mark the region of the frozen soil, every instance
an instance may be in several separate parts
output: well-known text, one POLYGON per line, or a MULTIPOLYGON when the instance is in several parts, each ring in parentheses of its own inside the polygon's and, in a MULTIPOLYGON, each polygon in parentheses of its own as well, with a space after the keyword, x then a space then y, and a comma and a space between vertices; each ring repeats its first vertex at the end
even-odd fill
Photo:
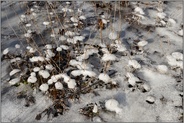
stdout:
MULTIPOLYGON (((167 23, 169 18, 174 19, 176 23, 170 25, 157 22, 158 4, 155 2, 150 2, 151 5, 141 2, 130 2, 131 6, 129 7, 122 7, 114 2, 110 2, 112 8, 118 11, 110 11, 108 6, 101 8, 95 8, 91 2, 81 2, 72 3, 72 7, 76 12, 78 8, 83 9, 83 14, 86 18, 84 26, 80 32, 81 35, 85 37, 84 44, 100 45, 101 40, 100 31, 97 27, 98 20, 102 11, 104 14, 110 21, 102 31, 103 41, 110 45, 113 41, 109 39, 109 35, 112 31, 116 31, 119 35, 121 43, 126 47, 126 51, 122 53, 114 53, 118 60, 114 61, 113 62, 109 69, 116 71, 114 76, 112 76, 112 80, 116 81, 119 85, 119 87, 111 90, 102 88, 94 91, 99 95, 95 95, 94 93, 82 94, 79 101, 70 100, 70 109, 63 114, 53 118, 48 119, 46 115, 39 121, 35 120, 36 115, 52 104, 52 100, 46 95, 39 91, 33 95, 36 99, 36 103, 28 107, 25 107, 25 99, 17 99, 17 93, 24 89, 29 89, 31 88, 26 86, 20 87, 11 86, 8 82, 10 79, 9 72, 11 71, 9 67, 9 61, 5 59, 1 60, 1 112, 2 122, 41 122, 45 121, 54 122, 88 122, 92 120, 79 113, 79 109, 90 103, 93 103, 107 100, 112 98, 117 100, 122 111, 121 113, 117 114, 113 112, 100 112, 99 115, 93 118, 94 122, 100 121, 111 122, 181 122, 183 118, 183 68, 178 67, 174 69, 168 62, 167 56, 175 52, 183 53, 183 37, 177 34, 182 27, 182 12, 183 7, 181 1, 173 2, 165 2, 163 5, 163 12, 167 15, 163 20, 167 23), (140 19, 139 24, 136 22, 130 23, 124 18, 127 13, 132 12, 137 4, 145 11, 144 19, 140 19), (127 72, 131 72, 137 77, 141 80, 131 87, 126 77, 127 72), (145 46, 141 52, 134 47, 134 42, 144 40, 149 43, 145 46), (131 59, 137 60, 141 67, 132 72, 132 70, 128 65, 131 59), (157 69, 157 65, 164 65, 168 67, 168 71, 163 73, 157 69), (147 101, 149 96, 154 97, 154 102, 150 103, 147 101), (143 85, 145 84, 150 88, 146 91, 143 90, 143 85)), ((11 53, 15 52, 16 54, 15 44, 20 44, 22 49, 18 52, 24 52, 27 45, 22 27, 20 25, 20 17, 28 8, 21 2, 3 2, 1 5, 2 10, 1 17, 1 52, 8 47, 11 53), (17 38, 16 34, 20 37, 21 38, 17 38), (13 8, 9 6, 13 4, 13 8)), ((34 25, 30 28, 43 35, 45 42, 49 43, 53 40, 50 36, 51 32, 44 27, 43 21, 48 21, 47 16, 47 10, 42 9, 37 12, 36 21, 37 25, 34 25)), ((98 55, 94 55, 89 58, 89 63, 93 65, 97 73, 102 69, 98 55)), ((55 11, 59 13, 65 5, 65 2, 61 2, 55 11)), ((39 38, 40 37, 34 37, 38 46, 42 47, 43 45, 39 38)), ((60 40, 56 40, 55 44, 60 44, 60 40)), ((57 30, 57 26, 53 28, 57 30)))

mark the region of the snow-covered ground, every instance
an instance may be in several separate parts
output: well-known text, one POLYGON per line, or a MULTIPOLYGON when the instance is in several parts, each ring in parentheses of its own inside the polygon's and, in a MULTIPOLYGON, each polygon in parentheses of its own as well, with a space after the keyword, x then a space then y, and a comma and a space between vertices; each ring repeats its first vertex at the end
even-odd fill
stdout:
MULTIPOLYGON (((92 102, 92 114, 94 115, 92 121, 97 122, 178 122, 183 120, 183 39, 183 9, 183 5, 181 1, 171 2, 127 2, 123 3, 115 2, 105 2, 105 7, 98 4, 96 8, 94 2, 81 1, 68 3, 62 2, 56 2, 57 8, 47 9, 42 6, 43 2, 36 7, 34 1, 29 12, 25 2, 3 2, 1 5, 1 57, 1 92, 2 122, 38 122, 42 121, 57 122, 88 122, 92 120, 81 113, 81 109, 92 102), (27 84, 22 84, 17 87, 11 86, 12 82, 12 75, 23 71, 16 70, 12 71, 12 69, 9 65, 11 61, 4 58, 3 54, 23 54, 27 51, 32 52, 41 49, 48 61, 55 55, 51 50, 52 46, 46 44, 54 43, 53 47, 57 47, 57 52, 64 52, 70 50, 74 59, 69 61, 69 65, 72 69, 71 75, 59 74, 60 78, 63 78, 63 82, 57 82, 54 87, 59 90, 65 88, 64 83, 71 90, 77 87, 74 77, 83 76, 82 80, 87 80, 88 77, 105 83, 110 83, 119 86, 112 89, 99 88, 95 89, 89 93, 81 94, 79 100, 69 100, 69 110, 66 110, 63 115, 47 118, 47 114, 39 120, 35 119, 36 115, 52 105, 53 101, 48 92, 49 87, 55 82, 54 77, 50 77, 50 74, 56 75, 47 71, 52 71, 52 66, 48 65, 45 70, 38 70, 40 75, 45 79, 50 79, 47 85, 43 85, 34 90, 27 84), (20 99, 16 96, 21 92, 26 92, 26 94, 35 97, 35 102, 29 106, 25 106, 26 99, 22 98, 20 99), (33 35, 30 30, 42 35, 36 35, 33 42, 29 41, 29 36, 33 35), (27 46, 33 46, 32 44, 39 46, 38 48, 28 47, 26 51, 27 46), (59 30, 64 27, 64 36, 59 30), (27 20, 29 21, 24 24, 20 24, 21 21, 27 20), (78 29, 80 22, 84 24, 78 29), (51 25, 50 20, 55 18, 51 25), (104 103, 102 108, 100 102, 104 103), (102 25, 104 29, 99 29, 102 25), (57 22, 60 19, 61 24, 57 22), (55 16, 56 12, 59 17, 55 16), (25 12, 29 13, 27 16, 25 12), (114 72, 115 70, 115 74, 111 75, 114 72)), ((37 81, 34 72, 29 76, 28 83, 37 81)), ((43 57, 36 58, 30 55, 31 59, 29 63, 37 61, 43 61, 43 57)), ((48 4, 52 6, 53 2, 48 4)))

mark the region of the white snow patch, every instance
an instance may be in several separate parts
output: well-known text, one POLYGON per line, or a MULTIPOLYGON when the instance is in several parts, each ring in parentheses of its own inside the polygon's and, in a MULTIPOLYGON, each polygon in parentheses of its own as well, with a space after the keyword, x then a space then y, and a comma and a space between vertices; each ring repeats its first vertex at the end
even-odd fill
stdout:
POLYGON ((37 78, 35 76, 31 75, 27 80, 27 82, 31 83, 35 83, 37 80, 37 78))
POLYGON ((86 18, 86 17, 82 15, 78 18, 81 20, 85 20, 86 18))
POLYGON ((98 106, 95 104, 92 111, 94 112, 92 113, 97 113, 98 111, 98 106))
POLYGON ((71 21, 76 23, 77 21, 78 23, 78 19, 74 17, 71 17, 70 19, 71 21))
POLYGON ((70 48, 66 45, 60 45, 61 48, 65 50, 68 50, 70 48))
POLYGON ((48 70, 53 70, 54 68, 52 64, 48 64, 44 67, 48 70))
POLYGON ((47 49, 52 49, 53 48, 51 44, 46 44, 45 47, 47 49))
POLYGON ((20 69, 14 69, 8 74, 11 76, 12 76, 17 73, 20 72, 20 69))
POLYGON ((109 39, 114 40, 118 38, 118 34, 115 32, 110 32, 109 37, 109 39))
POLYGON ((42 23, 44 24, 43 25, 47 26, 51 23, 47 21, 46 21, 42 23))
POLYGON ((11 63, 16 62, 21 60, 21 58, 19 57, 17 57, 10 60, 11 63))
POLYGON ((170 55, 173 55, 171 56, 177 60, 183 60, 183 54, 179 52, 174 52, 170 55))
POLYGON ((168 69, 169 68, 165 65, 159 65, 158 64, 157 69, 160 73, 167 73, 168 69))
POLYGON ((44 92, 46 92, 49 88, 48 84, 43 84, 41 85, 40 85, 39 89, 44 92))
POLYGON ((71 79, 67 82, 68 88, 73 89, 76 87, 76 83, 74 79, 71 79))
POLYGON ((153 96, 147 96, 146 99, 146 101, 153 103, 155 102, 155 97, 153 96))
POLYGON ((109 61, 115 61, 117 59, 115 55, 113 54, 104 54, 102 57, 102 61, 106 62, 109 61))
POLYGON ((41 70, 39 71, 39 75, 40 75, 44 78, 48 78, 50 75, 50 73, 46 70, 41 70))
POLYGON ((74 76, 85 75, 83 76, 95 77, 96 75, 96 73, 92 71, 88 70, 75 70, 70 73, 74 76))
POLYGON ((99 80, 101 80, 106 83, 108 83, 111 79, 108 74, 104 73, 100 73, 99 77, 98 75, 99 80))
POLYGON ((9 81, 10 86, 11 85, 14 85, 19 82, 20 82, 20 77, 12 79, 9 81))
POLYGON ((166 13, 162 12, 158 12, 160 13, 157 13, 157 15, 160 19, 164 19, 166 17, 166 13))
POLYGON ((137 7, 133 10, 137 13, 143 15, 145 14, 142 8, 138 7, 137 7))
POLYGON ((62 90, 63 88, 63 86, 61 82, 56 82, 55 84, 55 88, 59 90, 62 90))
POLYGON ((147 41, 141 40, 143 41, 139 41, 137 45, 140 47, 143 47, 147 45, 149 43, 147 41))
POLYGON ((105 106, 107 110, 116 112, 118 114, 122 112, 122 110, 119 106, 119 104, 117 100, 113 99, 110 99, 105 102, 105 106))
POLYGON ((18 45, 17 43, 15 46, 16 49, 19 49, 20 47, 19 43, 18 45))
POLYGON ((64 41, 66 40, 66 37, 65 36, 61 36, 60 35, 59 40, 64 41))
POLYGON ((132 66, 133 68, 137 69, 141 68, 141 65, 135 60, 129 60, 128 65, 128 66, 132 66))
POLYGON ((183 29, 180 29, 178 32, 179 37, 180 36, 183 36, 183 29))
POLYGON ((8 54, 9 50, 9 48, 5 48, 7 49, 3 50, 3 55, 4 55, 8 54))

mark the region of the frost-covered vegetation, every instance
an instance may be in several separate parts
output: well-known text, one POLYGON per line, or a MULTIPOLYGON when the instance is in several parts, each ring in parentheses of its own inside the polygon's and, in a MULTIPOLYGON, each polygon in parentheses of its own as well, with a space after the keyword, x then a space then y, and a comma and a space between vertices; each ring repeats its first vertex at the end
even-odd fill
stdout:
POLYGON ((2 86, 2 117, 4 121, 56 121, 69 122, 76 121, 85 122, 90 121, 99 122, 122 121, 120 122, 137 121, 155 122, 162 121, 182 121, 183 115, 181 111, 183 107, 182 100, 183 59, 182 40, 183 35, 182 8, 181 2, 173 2, 157 1, 153 2, 127 1, 118 1, 114 2, 110 1, 98 1, 94 2, 90 1, 75 1, 71 2, 61 1, 32 1, 26 2, 2 2, 2 43, 2 56, 1 60, 3 65, 2 86), (11 107, 20 101, 19 107, 13 109, 10 118, 6 116, 11 110, 11 107), (12 101, 4 98, 11 94, 12 101), (179 11, 178 15, 174 14, 176 10, 179 11), (9 13, 16 16, 11 18, 9 13), (32 112, 33 107, 37 109, 32 112), (22 114, 20 112, 26 112, 28 113, 22 114), (31 115, 28 119, 26 115, 31 115), (7 92, 6 88, 10 88, 7 92))

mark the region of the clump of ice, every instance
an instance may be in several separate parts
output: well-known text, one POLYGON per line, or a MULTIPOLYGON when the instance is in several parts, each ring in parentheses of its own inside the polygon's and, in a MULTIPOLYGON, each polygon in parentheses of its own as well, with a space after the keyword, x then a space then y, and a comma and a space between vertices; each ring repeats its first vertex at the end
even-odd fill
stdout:
POLYGON ((30 33, 26 33, 23 35, 27 38, 29 38, 33 35, 30 33))
POLYGON ((46 70, 41 70, 39 71, 39 75, 40 75, 44 78, 48 78, 50 75, 50 73, 46 70))
POLYGON ((36 76, 36 73, 35 72, 31 72, 30 76, 31 75, 32 76, 36 76))
POLYGON ((43 62, 45 60, 44 57, 38 56, 33 56, 33 57, 28 59, 32 62, 36 62, 40 61, 43 62))
POLYGON ((183 36, 183 29, 182 29, 178 31, 178 35, 181 36, 183 36))
POLYGON ((85 20, 86 18, 86 17, 82 15, 78 18, 81 20, 85 20))
POLYGON ((20 20, 21 18, 21 21, 25 22, 26 20, 26 15, 21 15, 20 20))
POLYGON ((66 45, 60 45, 61 48, 65 50, 68 50, 70 48, 66 45))
POLYGON ((90 70, 75 70, 70 73, 74 76, 78 76, 83 75, 84 76, 95 77, 96 75, 96 73, 90 70))
POLYGON ((110 53, 108 49, 105 47, 100 50, 105 54, 109 54, 110 53))
POLYGON ((98 111, 98 106, 95 104, 92 111, 94 112, 92 113, 97 113, 98 111))
POLYGON ((44 67, 48 70, 53 70, 54 68, 52 64, 48 64, 44 67))
POLYGON ((132 66, 133 68, 137 69, 141 68, 141 65, 135 60, 129 60, 128 65, 128 66, 132 66))
POLYGON ((51 79, 50 78, 47 82, 49 86, 50 85, 54 83, 55 82, 51 79))
POLYGON ((45 92, 49 89, 49 85, 47 84, 44 84, 40 85, 39 89, 44 92, 45 92))
POLYGON ((34 48, 30 48, 29 51, 29 53, 35 53, 37 50, 34 48))
POLYGON ((140 41, 136 44, 140 47, 143 47, 147 45, 149 43, 147 41, 141 40, 143 41, 140 41))
POLYGON ((60 35, 59 40, 64 41, 66 40, 66 37, 65 36, 61 36, 60 35))
POLYGON ((15 46, 16 49, 19 49, 20 47, 19 43, 18 45, 17 43, 15 46))
POLYGON ((176 21, 174 19, 170 18, 168 19, 168 23, 171 27, 172 26, 176 24, 176 21))
POLYGON ((52 34, 50 35, 52 38, 56 37, 56 34, 52 34))
POLYGON ((31 14, 35 17, 37 17, 37 14, 34 12, 31 14))
POLYGON ((57 47, 56 50, 57 51, 59 52, 63 50, 62 49, 61 47, 57 47))
POLYGON ((31 83, 35 83, 37 80, 36 76, 32 74, 27 80, 27 82, 31 83))
POLYGON ((72 38, 67 38, 67 42, 69 43, 76 44, 78 42, 72 38))
POLYGON ((44 51, 46 55, 46 58, 51 58, 55 56, 55 52, 54 54, 53 51, 49 49, 45 51, 44 51))
POLYGON ((26 23, 26 27, 31 27, 31 24, 29 22, 27 25, 26 23))
POLYGON ((20 72, 20 69, 14 69, 8 74, 11 76, 12 76, 17 73, 20 72))
POLYGON ((9 50, 9 48, 5 48, 7 49, 3 50, 3 55, 4 55, 8 54, 9 50))
POLYGON ((164 19, 166 17, 166 13, 162 12, 158 12, 160 13, 157 13, 157 15, 160 19, 164 19))
POLYGON ((102 22, 103 24, 107 24, 108 23, 106 19, 102 19, 102 22))
POLYGON ((117 59, 115 55, 113 54, 111 54, 107 53, 109 54, 104 54, 102 57, 102 61, 106 62, 109 61, 115 61, 117 59))
POLYGON ((72 66, 76 67, 81 70, 81 69, 86 70, 91 70, 92 65, 85 63, 86 62, 76 61, 75 59, 71 59, 73 60, 70 60, 69 64, 72 66))
POLYGON ((174 52, 170 55, 173 55, 171 56, 177 60, 183 60, 183 54, 179 52, 174 52))
POLYGON ((70 31, 66 31, 65 34, 67 36, 74 36, 75 34, 75 32, 70 31))
POLYGON ((110 32, 109 37, 109 39, 114 40, 118 38, 118 34, 115 32, 110 32))
POLYGON ((66 2, 67 5, 70 5, 70 2, 66 2))
POLYGON ((12 63, 22 60, 21 59, 20 57, 17 57, 12 59, 9 61, 12 63))
POLYGON ((90 55, 94 54, 99 52, 97 48, 93 48, 89 49, 86 49, 84 53, 84 54, 81 55, 75 58, 79 61, 82 61, 89 58, 90 55))
POLYGON ((86 38, 83 36, 74 36, 73 38, 75 42, 80 41, 82 41, 86 38))
POLYGON ((73 89, 76 87, 76 83, 74 79, 71 79, 67 82, 68 88, 73 89))
POLYGON ((128 79, 128 83, 133 86, 135 86, 136 82, 140 81, 139 78, 135 77, 132 73, 128 72, 127 72, 126 76, 128 79))
POLYGON ((45 48, 51 50, 53 48, 51 44, 47 44, 46 43, 45 48))
POLYGON ((116 112, 118 114, 122 112, 122 110, 119 106, 119 104, 117 100, 113 99, 110 99, 105 102, 105 107, 107 110, 116 112))
POLYGON ((69 19, 73 22, 78 22, 78 19, 74 17, 72 17, 69 19))
POLYGON ((151 90, 151 88, 148 84, 144 83, 142 86, 145 91, 147 92, 151 90))
POLYGON ((116 39, 115 44, 111 44, 111 46, 113 46, 117 48, 117 51, 122 52, 126 51, 127 50, 125 46, 120 42, 122 41, 117 40, 116 39))
POLYGON ((10 86, 11 85, 14 85, 18 83, 19 81, 20 83, 20 77, 12 79, 9 81, 10 86))
POLYGON ((108 74, 104 73, 100 73, 98 77, 99 79, 100 80, 101 80, 106 83, 110 82, 111 79, 108 74))
POLYGON ((151 96, 147 96, 146 99, 147 102, 153 104, 155 101, 155 97, 150 95, 151 96))
POLYGON ((44 20, 43 25, 48 26, 50 23, 51 22, 45 21, 44 20))
POLYGON ((160 73, 167 73, 168 69, 169 68, 165 65, 159 65, 158 64, 157 69, 160 73))
POLYGON ((178 67, 182 69, 183 69, 183 62, 182 64, 183 60, 183 54, 178 52, 174 52, 170 55, 166 56, 167 60, 168 60, 168 64, 173 67, 178 67))
POLYGON ((63 88, 63 86, 61 82, 56 82, 55 84, 55 88, 59 90, 62 90, 63 88))
POLYGON ((137 13, 143 15, 145 14, 142 8, 138 7, 137 7, 133 10, 137 13))

